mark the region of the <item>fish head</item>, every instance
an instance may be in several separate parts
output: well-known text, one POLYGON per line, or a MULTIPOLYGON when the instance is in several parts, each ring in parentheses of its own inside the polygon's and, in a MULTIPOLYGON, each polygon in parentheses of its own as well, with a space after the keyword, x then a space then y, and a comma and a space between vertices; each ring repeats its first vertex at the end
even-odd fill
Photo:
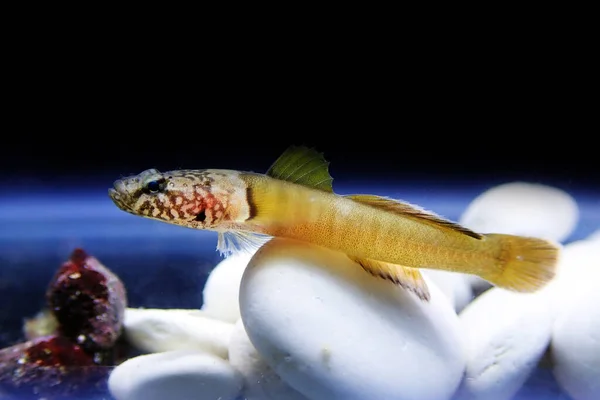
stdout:
POLYGON ((131 214, 197 229, 218 229, 222 224, 231 220, 231 209, 230 204, 240 190, 232 181, 229 171, 211 170, 180 170, 161 173, 155 169, 148 169, 137 175, 122 178, 114 182, 114 187, 109 189, 109 195, 117 207, 131 214))

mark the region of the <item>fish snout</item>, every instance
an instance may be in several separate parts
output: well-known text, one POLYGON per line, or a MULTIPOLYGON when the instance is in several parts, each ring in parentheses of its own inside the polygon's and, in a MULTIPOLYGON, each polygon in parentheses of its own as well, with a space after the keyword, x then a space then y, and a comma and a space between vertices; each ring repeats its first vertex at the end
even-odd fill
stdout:
POLYGON ((119 179, 121 180, 116 180, 113 184, 114 189, 109 189, 109 193, 112 192, 119 195, 123 195, 123 196, 128 194, 127 186, 123 179, 119 179))
POLYGON ((131 207, 129 206, 130 196, 130 192, 128 188, 127 182, 121 179, 114 182, 113 184, 113 188, 109 188, 108 191, 109 196, 112 200, 120 209, 127 210, 131 207))

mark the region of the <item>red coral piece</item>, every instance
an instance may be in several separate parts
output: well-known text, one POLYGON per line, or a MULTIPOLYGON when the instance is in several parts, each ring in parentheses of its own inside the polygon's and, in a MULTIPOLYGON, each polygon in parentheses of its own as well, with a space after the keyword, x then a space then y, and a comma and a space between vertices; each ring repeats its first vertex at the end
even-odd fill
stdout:
POLYGON ((82 249, 78 248, 73 251, 73 252, 70 257, 70 261, 75 265, 78 267, 82 267, 85 265, 86 259, 90 256, 82 249))
POLYGON ((80 394, 104 393, 106 389, 106 379, 112 369, 95 365, 93 357, 85 352, 81 347, 65 338, 57 336, 47 336, 0 350, 0 398, 3 393, 24 396, 34 396, 38 398, 42 392, 44 398, 64 398, 65 395, 80 394))
POLYGON ((47 291, 47 300, 50 308, 59 323, 59 333, 83 347, 86 351, 93 352, 112 347, 121 333, 123 316, 126 305, 126 296, 124 287, 120 279, 104 266, 95 258, 88 255, 83 249, 76 249, 72 254, 69 260, 58 270, 47 291))
POLYGON ((58 329, 54 334, 37 338, 24 343, 0 350, 0 398, 13 394, 21 398, 33 398, 60 399, 76 394, 85 398, 107 392, 106 382, 111 369, 105 365, 113 365, 124 356, 126 348, 121 336, 124 312, 127 304, 124 286, 118 277, 82 249, 76 249, 56 273, 47 290, 48 305, 58 324, 58 329))
POLYGON ((79 346, 62 337, 51 337, 46 340, 39 341, 30 347, 26 348, 20 361, 24 364, 34 364, 38 366, 56 367, 65 366, 88 366, 93 364, 93 358, 89 355, 79 346))

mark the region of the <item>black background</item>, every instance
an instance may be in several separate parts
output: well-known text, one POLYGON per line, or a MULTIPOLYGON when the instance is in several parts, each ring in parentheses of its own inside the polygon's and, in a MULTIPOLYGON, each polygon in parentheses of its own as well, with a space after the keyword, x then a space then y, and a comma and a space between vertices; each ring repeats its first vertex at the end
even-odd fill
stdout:
POLYGON ((598 188, 598 131, 589 84, 585 54, 565 46, 570 58, 555 59, 558 43, 534 50, 525 46, 509 49, 470 47, 459 49, 440 40, 425 58, 417 42, 401 53, 353 47, 348 43, 328 50, 327 46, 303 47, 296 41, 283 46, 253 44, 241 38, 228 48, 220 40, 167 41, 155 36, 93 34, 81 36, 59 31, 31 37, 25 47, 21 41, 6 53, 5 71, 1 169, 6 188, 39 185, 62 188, 90 185, 109 185, 114 179, 152 167, 164 170, 183 168, 228 168, 263 172, 289 144, 302 144, 320 149, 331 162, 331 172, 336 181, 405 181, 419 178, 442 183, 480 181, 493 183, 517 179, 598 188))
MULTIPOLYGON (((336 181, 399 182, 416 179, 444 183, 478 181, 529 180, 552 184, 598 187, 599 160, 595 135, 568 131, 566 122, 553 127, 539 115, 534 122, 523 116, 508 116, 498 125, 486 121, 480 116, 476 125, 467 113, 439 121, 438 110, 431 108, 417 112, 419 116, 402 114, 399 110, 377 117, 357 109, 326 114, 276 108, 256 114, 241 108, 207 109, 202 104, 180 101, 178 105, 152 104, 147 108, 138 105, 125 112, 101 111, 67 103, 64 110, 52 105, 49 110, 29 109, 34 114, 23 113, 21 126, 8 127, 1 164, 4 178, 14 185, 38 185, 63 187, 108 184, 120 176, 136 173, 148 168, 163 170, 186 168, 225 168, 262 172, 291 144, 311 146, 322 152, 331 163, 330 171, 336 181), (526 130, 518 125, 530 126, 526 130)), ((499 117, 491 112, 487 118, 493 120, 499 117)))

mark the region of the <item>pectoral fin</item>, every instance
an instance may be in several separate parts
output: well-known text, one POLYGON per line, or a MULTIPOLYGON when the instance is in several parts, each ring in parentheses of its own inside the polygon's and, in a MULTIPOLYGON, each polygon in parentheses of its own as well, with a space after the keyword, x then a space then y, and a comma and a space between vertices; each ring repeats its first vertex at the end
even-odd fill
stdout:
POLYGON ((239 252, 253 252, 272 238, 269 236, 250 232, 238 231, 224 231, 218 233, 218 240, 217 249, 221 255, 227 256, 239 252))
POLYGON ((418 269, 382 262, 376 260, 360 258, 350 257, 353 261, 358 263, 363 269, 372 275, 388 280, 416 294, 422 300, 429 301, 430 295, 427 285, 418 269))

